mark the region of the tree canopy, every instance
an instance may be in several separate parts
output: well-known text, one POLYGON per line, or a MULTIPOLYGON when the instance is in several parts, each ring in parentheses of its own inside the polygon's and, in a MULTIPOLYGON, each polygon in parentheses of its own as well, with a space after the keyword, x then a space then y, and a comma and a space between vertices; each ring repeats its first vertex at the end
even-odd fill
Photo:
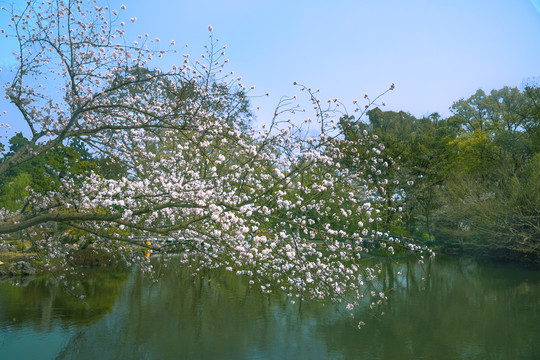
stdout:
POLYGON ((540 119, 538 111, 539 91, 536 82, 530 81, 520 89, 506 87, 489 93, 479 90, 469 98, 456 101, 451 108, 453 115, 444 120, 437 114, 418 119, 406 113, 384 112, 379 109, 368 111, 369 119, 366 128, 379 135, 391 154, 399 160, 401 181, 411 182, 411 186, 406 188, 405 220, 407 233, 428 240, 444 249, 457 248, 477 255, 482 254, 499 259, 537 262, 540 249, 540 213, 539 170, 540 119))

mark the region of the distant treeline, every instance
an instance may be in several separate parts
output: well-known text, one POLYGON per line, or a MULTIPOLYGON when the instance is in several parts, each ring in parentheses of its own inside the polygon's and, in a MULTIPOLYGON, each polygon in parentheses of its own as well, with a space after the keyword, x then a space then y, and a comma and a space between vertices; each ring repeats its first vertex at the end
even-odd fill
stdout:
MULTIPOLYGON (((357 122, 351 117, 343 117, 340 121, 344 129, 344 137, 353 140, 367 131, 378 135, 385 146, 388 163, 380 196, 386 199, 388 208, 399 207, 399 211, 381 213, 377 230, 410 237, 446 252, 463 252, 505 260, 538 262, 540 243, 540 87, 531 83, 522 89, 506 87, 489 93, 479 90, 469 98, 456 101, 451 109, 452 115, 446 119, 435 113, 419 119, 406 112, 383 111, 377 108, 367 112, 366 122, 357 122)), ((0 181, 0 206, 12 211, 25 207, 24 200, 29 191, 54 192, 65 173, 75 175, 93 171, 109 178, 119 178, 126 175, 126 169, 103 156, 94 157, 81 141, 73 140, 63 146, 34 158, 3 175, 0 181)), ((20 132, 9 140, 9 149, 2 160, 8 159, 29 142, 20 132)))
MULTIPOLYGON (((378 108, 368 112, 368 121, 359 127, 378 134, 385 145, 389 154, 396 162, 393 176, 403 184, 408 182, 402 220, 391 224, 394 231, 413 236, 448 252, 465 252, 498 259, 538 262, 540 246, 540 87, 536 84, 529 84, 522 89, 506 87, 489 93, 479 90, 469 98, 456 101, 451 108, 452 116, 443 119, 437 112, 421 119, 404 112, 382 111, 378 108)), ((358 127, 351 122, 349 126, 352 135, 358 127)))

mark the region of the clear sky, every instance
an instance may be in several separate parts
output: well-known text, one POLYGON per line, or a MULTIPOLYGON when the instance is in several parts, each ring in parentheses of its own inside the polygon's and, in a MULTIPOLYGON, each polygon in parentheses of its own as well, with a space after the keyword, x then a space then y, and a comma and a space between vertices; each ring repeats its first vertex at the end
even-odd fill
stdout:
MULTIPOLYGON (((215 36, 228 46, 229 69, 242 76, 244 85, 254 85, 259 93, 271 93, 269 98, 252 100, 262 110, 257 115, 259 122, 266 122, 281 96, 299 93, 292 81, 321 89, 322 100, 337 97, 347 104, 367 93, 377 95, 395 81, 396 90, 384 97, 388 110, 403 110, 420 117, 437 111, 444 116, 451 114, 448 109, 454 101, 468 97, 480 88, 487 91, 505 86, 520 86, 527 78, 540 76, 540 0, 333 0, 329 1, 315 0, 304 1, 282 0, 267 1, 239 0, 220 1, 146 0, 111 0, 109 5, 118 9, 123 2, 127 6, 126 17, 138 17, 132 30, 160 37, 165 44, 174 39, 179 44, 189 43, 192 56, 199 55, 208 40, 208 24, 213 26, 215 36)), ((10 44, 3 39, 0 43, 0 67, 9 66, 10 44)), ((0 28, 4 28, 7 20, 2 14, 0 28)), ((6 81, 6 71, 0 73, 0 80, 6 81)), ((9 1, 0 0, 3 6, 9 1)))

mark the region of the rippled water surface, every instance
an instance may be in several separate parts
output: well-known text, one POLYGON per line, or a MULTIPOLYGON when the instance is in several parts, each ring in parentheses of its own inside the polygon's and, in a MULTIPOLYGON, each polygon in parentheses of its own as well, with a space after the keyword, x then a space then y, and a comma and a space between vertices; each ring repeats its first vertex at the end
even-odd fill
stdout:
POLYGON ((248 286, 247 282, 229 273, 216 271, 193 278, 189 269, 174 266, 174 258, 157 284, 136 271, 130 273, 89 270, 81 276, 66 279, 40 278, 14 286, 8 282, 0 282, 0 359, 506 359, 540 359, 540 272, 507 265, 481 264, 471 260, 458 260, 439 257, 429 264, 418 265, 411 259, 387 263, 382 269, 380 286, 390 297, 389 303, 376 312, 361 308, 352 319, 342 304, 297 301, 293 304, 284 294, 263 295, 248 286), (355 327, 359 320, 366 321, 366 326, 359 330, 355 327))

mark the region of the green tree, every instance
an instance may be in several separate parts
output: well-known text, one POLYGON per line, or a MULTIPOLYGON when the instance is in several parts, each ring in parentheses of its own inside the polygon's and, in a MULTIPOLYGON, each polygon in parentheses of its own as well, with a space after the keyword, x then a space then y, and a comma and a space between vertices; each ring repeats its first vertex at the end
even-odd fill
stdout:
MULTIPOLYGON (((12 167, 0 176, 0 204, 11 210, 19 209, 25 206, 24 199, 30 193, 26 190, 27 186, 34 191, 43 193, 59 190, 61 181, 68 177, 73 180, 79 176, 89 172, 98 170, 97 166, 83 143, 74 141, 70 146, 62 145, 49 152, 41 153, 18 165, 12 167)), ((28 146, 29 140, 22 133, 18 133, 7 141, 10 145, 9 151, 0 161, 7 161, 18 152, 28 146)), ((33 146, 32 149, 39 149, 39 146, 33 146)))
MULTIPOLYGON (((405 229, 408 234, 420 236, 427 234, 427 240, 432 238, 434 217, 440 204, 440 191, 441 185, 446 176, 449 155, 448 144, 455 136, 455 127, 436 113, 420 119, 404 112, 383 111, 378 108, 368 111, 369 121, 366 128, 379 136, 391 158, 396 159, 397 164, 388 170, 393 172, 394 183, 400 184, 405 192, 405 200, 403 216, 405 223, 405 229)), ((388 191, 389 194, 397 194, 397 187, 388 191)))
POLYGON ((538 219, 540 219, 538 191, 538 122, 536 101, 537 89, 528 85, 523 92, 516 88, 506 88, 491 91, 489 95, 480 90, 468 99, 459 100, 452 107, 453 115, 450 120, 460 125, 457 138, 450 142, 453 153, 447 179, 444 184, 446 205, 440 210, 445 220, 439 224, 440 230, 465 242, 465 246, 482 253, 489 253, 498 257, 525 256, 534 260, 539 252, 538 219))

